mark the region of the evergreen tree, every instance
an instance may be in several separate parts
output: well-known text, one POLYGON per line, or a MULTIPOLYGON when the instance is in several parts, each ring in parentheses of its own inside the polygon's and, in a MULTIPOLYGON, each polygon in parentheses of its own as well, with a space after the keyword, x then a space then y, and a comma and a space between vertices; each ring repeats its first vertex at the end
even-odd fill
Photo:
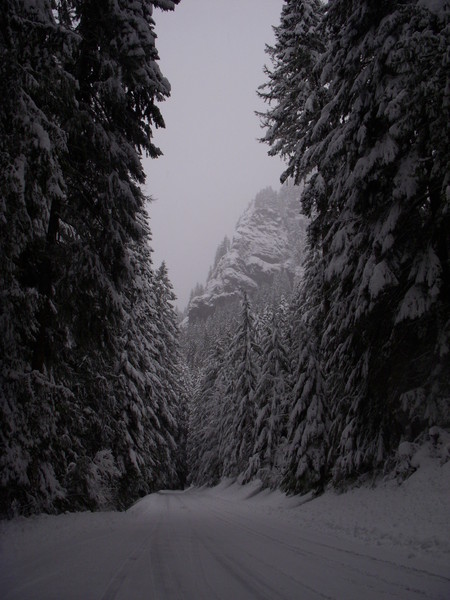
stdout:
POLYGON ((173 305, 176 298, 168 276, 167 267, 163 261, 155 276, 157 341, 156 354, 153 359, 157 367, 156 377, 153 383, 153 388, 157 404, 159 409, 158 416, 162 429, 161 467, 159 471, 159 487, 171 488, 179 486, 185 477, 184 459, 186 452, 185 444, 187 423, 186 419, 186 407, 181 404, 186 397, 186 391, 182 386, 184 379, 182 373, 182 363, 178 340, 179 333, 177 315, 173 305))
POLYGON ((152 301, 152 273, 146 243, 149 233, 143 216, 145 199, 139 186, 145 180, 140 158, 142 151, 156 157, 159 153, 152 143, 152 128, 165 125, 156 104, 169 94, 169 85, 158 69, 152 8, 172 9, 177 2, 165 0, 113 3, 88 0, 51 3, 47 0, 30 3, 8 0, 0 16, 0 35, 2 102, 0 114, 1 208, 1 273, 2 313, 0 318, 2 397, 2 512, 52 510, 128 502, 165 478, 151 471, 155 438, 161 436, 159 448, 171 443, 171 426, 158 431, 159 413, 148 384, 156 368, 144 356, 153 346, 152 318, 160 318, 152 301), (130 306, 147 311, 148 318, 139 323, 130 316, 130 306), (140 484, 128 485, 134 468, 140 484), (133 280, 142 260, 141 283, 133 280), (148 290, 147 306, 142 299, 142 289, 148 290))
POLYGON ((259 113, 263 125, 267 130, 263 140, 271 145, 269 154, 274 155, 278 154, 289 160, 289 165, 281 178, 283 182, 295 174, 294 159, 300 155, 303 137, 320 110, 325 92, 319 81, 318 61, 325 48, 325 31, 319 30, 323 9, 321 0, 286 0, 283 6, 279 25, 274 28, 275 38, 275 46, 266 46, 266 52, 272 61, 272 68, 264 68, 268 81, 260 87, 259 96, 272 106, 264 113, 259 113), (299 139, 298 131, 302 131, 303 136, 299 139))
POLYGON ((260 341, 261 349, 261 367, 255 392, 255 401, 257 408, 257 415, 254 432, 254 447, 246 477, 250 478, 256 476, 260 478, 269 485, 275 485, 280 482, 283 465, 283 449, 287 417, 290 378, 288 352, 283 339, 279 320, 273 310, 271 317, 266 323, 266 328, 260 341))
MULTIPOLYGON (((327 5, 322 31, 326 31, 330 42, 319 59, 321 92, 318 109, 305 124, 281 134, 282 146, 276 146, 276 138, 267 135, 275 153, 287 148, 289 171, 297 181, 310 177, 302 207, 313 219, 309 232, 311 242, 321 251, 324 268, 322 290, 325 306, 322 345, 327 347, 325 368, 329 376, 328 388, 333 422, 331 436, 335 480, 380 466, 404 436, 414 436, 433 423, 448 424, 449 382, 448 375, 449 285, 448 201, 445 192, 448 181, 449 148, 442 143, 442 131, 448 131, 447 77, 445 65, 448 42, 448 12, 445 7, 415 1, 379 3, 338 0, 327 5)), ((296 114, 306 114, 308 102, 300 96, 296 114)))
POLYGON ((61 116, 74 109, 74 83, 64 66, 75 41, 70 32, 60 30, 55 20, 49 2, 45 0, 29 3, 7 0, 0 11, 0 260, 0 419, 2 487, 0 510, 3 515, 23 509, 31 513, 40 507, 48 509, 64 495, 61 478, 67 466, 64 435, 57 440, 54 435, 59 426, 64 406, 69 406, 66 415, 69 422, 73 415, 70 406, 74 399, 66 381, 31 371, 41 318, 55 318, 50 276, 61 249, 56 244, 52 207, 62 201, 66 191, 63 169, 64 158, 67 154, 67 138, 61 126, 61 116))
POLYGON ((129 249, 130 264, 135 275, 125 297, 124 306, 125 314, 122 323, 114 367, 110 377, 114 384, 114 404, 116 425, 113 439, 108 441, 116 456, 121 477, 119 484, 119 502, 125 507, 131 497, 137 497, 160 488, 162 480, 168 485, 173 485, 176 479, 173 470, 173 460, 166 460, 173 450, 172 431, 167 429, 163 415, 173 410, 172 406, 168 406, 171 390, 170 382, 160 376, 161 365, 166 367, 167 358, 159 355, 162 335, 159 331, 161 327, 157 281, 152 269, 151 252, 146 242, 142 243, 134 242, 129 249), (165 396, 160 391, 161 384, 167 392, 165 396))
POLYGON ((217 266, 221 258, 226 255, 229 250, 231 246, 231 242, 227 236, 226 235, 218 247, 216 251, 213 267, 212 268, 212 272, 214 272, 214 270, 217 266))
MULTIPOLYGON (((188 406, 188 426, 187 449, 187 464, 189 473, 188 478, 190 483, 199 484, 199 479, 198 475, 200 471, 201 451, 201 438, 203 413, 200 398, 200 387, 203 382, 203 372, 197 372, 192 386, 192 392, 188 406)), ((213 376, 213 383, 215 379, 213 376)))
POLYGON ((228 362, 232 378, 229 383, 226 393, 228 403, 225 410, 226 418, 224 425, 224 441, 222 453, 226 458, 224 468, 224 476, 237 476, 246 470, 253 449, 254 429, 256 414, 255 392, 258 376, 258 363, 260 352, 255 340, 253 317, 247 295, 243 293, 242 311, 236 332, 232 340, 228 362))
POLYGON ((189 444, 189 456, 190 478, 192 482, 198 485, 218 483, 222 473, 222 460, 221 449, 223 422, 224 418, 223 409, 226 396, 226 369, 224 345, 218 339, 205 363, 204 372, 193 400, 193 406, 190 421, 189 444))
POLYGON ((306 265, 305 277, 293 304, 294 310, 292 330, 293 342, 291 356, 293 372, 293 383, 288 411, 289 415, 285 469, 283 476, 283 486, 288 492, 303 493, 311 490, 320 491, 329 478, 328 461, 330 422, 328 404, 329 400, 324 373, 324 366, 327 347, 320 344, 320 339, 324 305, 321 295, 321 262, 316 253, 311 252, 306 265))
POLYGON ((66 178, 68 189, 66 205, 61 214, 70 229, 70 242, 72 249, 72 262, 66 273, 64 305, 70 307, 75 327, 82 331, 89 328, 91 344, 93 335, 98 335, 99 343, 107 348, 113 339, 120 317, 121 292, 133 275, 130 271, 126 248, 128 241, 144 239, 146 233, 138 216, 144 212, 145 199, 139 186, 145 179, 139 154, 146 151, 151 157, 159 154, 152 141, 152 128, 165 125, 155 102, 169 95, 169 85, 159 71, 152 14, 153 3, 149 1, 138 4, 130 2, 115 3, 87 0, 74 5, 74 24, 80 43, 69 67, 78 83, 77 107, 65 124, 68 134, 69 156, 66 178))

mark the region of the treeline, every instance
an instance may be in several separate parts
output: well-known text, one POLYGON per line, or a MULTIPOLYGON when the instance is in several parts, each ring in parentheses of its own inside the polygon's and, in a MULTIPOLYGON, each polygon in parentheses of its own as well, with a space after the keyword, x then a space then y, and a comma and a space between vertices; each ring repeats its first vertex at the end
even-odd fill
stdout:
POLYGON ((317 0, 285 0, 274 46, 267 49, 272 63, 260 95, 270 104, 262 118, 271 154, 280 154, 288 164, 282 178, 306 183, 300 205, 310 220, 305 275, 288 312, 276 308, 255 322, 246 299, 238 327, 219 336, 198 380, 190 426, 189 456, 194 483, 211 483, 225 476, 260 477, 267 482, 295 492, 321 489, 331 480, 334 484, 388 468, 401 441, 414 441, 426 435, 431 426, 450 426, 450 208, 448 194, 450 172, 448 70, 449 16, 447 3, 408 0, 384 2, 336 0, 324 4, 317 0))
POLYGON ((165 126, 157 104, 170 94, 170 86, 159 70, 152 13, 154 7, 171 11, 179 0, 128 1, 68 0, 4 0, 0 14, 0 229, 1 489, 0 514, 5 515, 104 507, 123 507, 151 490, 182 485, 184 477, 183 373, 179 357, 173 293, 164 264, 156 272, 152 265, 143 183, 142 152, 156 158, 161 152, 152 142, 152 129, 165 126))

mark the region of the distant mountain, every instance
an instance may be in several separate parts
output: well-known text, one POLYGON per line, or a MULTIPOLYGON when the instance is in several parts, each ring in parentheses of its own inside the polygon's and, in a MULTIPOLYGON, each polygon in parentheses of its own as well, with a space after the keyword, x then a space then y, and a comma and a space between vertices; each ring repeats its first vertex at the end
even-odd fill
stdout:
POLYGON ((196 288, 197 295, 192 298, 188 307, 189 320, 205 319, 216 311, 216 309, 234 302, 242 289, 251 295, 263 289, 269 289, 278 282, 281 286, 290 287, 301 277, 306 232, 307 220, 300 212, 300 198, 301 188, 286 184, 277 193, 271 188, 263 189, 251 202, 239 220, 231 244, 226 237, 216 252, 216 258, 204 288, 196 288))

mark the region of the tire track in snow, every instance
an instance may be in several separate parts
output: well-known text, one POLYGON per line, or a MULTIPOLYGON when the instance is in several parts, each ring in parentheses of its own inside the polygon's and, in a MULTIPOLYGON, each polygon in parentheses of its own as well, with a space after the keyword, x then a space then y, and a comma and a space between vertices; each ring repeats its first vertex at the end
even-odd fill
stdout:
POLYGON ((260 600, 290 600, 297 597, 307 600, 321 598, 325 600, 341 600, 342 594, 331 591, 335 582, 338 589, 351 590, 358 597, 400 599, 446 598, 445 594, 426 589, 428 576, 447 583, 448 578, 432 573, 333 545, 300 537, 295 538, 305 547, 282 539, 282 531, 264 515, 257 515, 261 520, 261 525, 243 512, 239 503, 221 502, 221 498, 216 498, 199 493, 187 494, 165 492, 158 495, 159 518, 143 542, 130 553, 111 581, 101 600, 127 599, 125 582, 136 576, 137 568, 144 568, 142 559, 148 551, 149 597, 153 600, 244 600, 252 598, 260 600), (272 560, 273 548, 279 548, 272 560))
MULTIPOLYGON (((312 542, 304 538, 298 538, 306 544, 312 544, 339 555, 344 554, 361 562, 378 563, 373 565, 373 571, 367 570, 367 565, 356 565, 318 552, 314 552, 287 542, 249 526, 247 521, 243 522, 239 517, 245 516, 207 504, 206 509, 216 516, 214 517, 229 525, 237 526, 251 534, 257 536, 286 549, 300 556, 336 566, 348 572, 350 571, 365 578, 365 587, 372 589, 380 594, 389 594, 390 598, 397 597, 402 599, 411 598, 414 593, 416 597, 446 600, 445 586, 448 594, 450 579, 444 576, 421 569, 400 564, 320 542, 312 542), (435 595, 430 595, 429 591, 416 585, 429 586, 430 582, 424 581, 424 576, 435 579, 435 595), (399 570, 409 579, 420 578, 414 585, 391 579, 394 577, 398 579, 399 570), (389 569, 392 573, 381 575, 378 566, 389 569), (379 583, 389 586, 389 590, 383 590, 375 583, 379 583), (225 519, 224 514, 232 519, 225 519), (443 583, 438 590, 439 583, 443 583), (387 580, 386 575, 391 576, 387 580)), ((342 578, 353 585, 361 585, 353 578, 341 575, 342 578)), ((298 585, 304 585, 302 581, 298 585)))
POLYGON ((251 598, 256 598, 259 600, 286 600, 285 595, 281 596, 278 591, 269 584, 263 582, 249 570, 244 568, 237 560, 231 558, 230 554, 219 553, 213 544, 208 544, 203 538, 200 543, 216 561, 234 580, 238 582, 240 586, 245 592, 249 593, 251 598), (269 590, 269 595, 266 594, 269 590))
POLYGON ((177 498, 181 506, 186 512, 190 525, 190 545, 192 552, 192 562, 198 566, 198 572, 201 576, 201 580, 204 584, 202 587, 198 581, 196 600, 224 600, 223 595, 218 595, 217 585, 212 585, 205 565, 205 561, 200 550, 201 546, 201 542, 198 535, 197 528, 193 521, 192 511, 183 500, 181 496, 178 496, 177 498))
MULTIPOLYGON (((145 537, 144 541, 137 545, 127 556, 120 567, 110 581, 104 593, 99 600, 115 600, 123 585, 130 576, 135 568, 137 562, 142 556, 151 544, 151 540, 155 537, 155 533, 161 525, 163 514, 160 510, 158 518, 151 528, 149 533, 145 537)), ((148 508, 140 517, 144 516, 149 512, 148 508)))
MULTIPOLYGON (((353 557, 366 559, 400 569, 406 570, 408 572, 413 572, 434 578, 446 583, 450 584, 450 578, 434 572, 412 566, 408 566, 403 564, 360 553, 346 548, 341 548, 317 541, 312 542, 306 538, 299 537, 298 539, 308 543, 313 543, 318 546, 341 553, 349 555, 353 557)), ((290 549, 295 550, 302 554, 312 554, 304 549, 285 542, 277 538, 273 538, 269 535, 263 533, 259 530, 250 528, 247 523, 242 524, 242 521, 238 524, 250 532, 275 541, 281 545, 290 549)), ((237 512, 224 511, 214 507, 210 507, 210 510, 215 512, 223 519, 224 512, 233 518, 232 522, 236 521, 237 512)), ((315 556, 323 556, 316 553, 315 556)), ((241 515, 245 519, 245 515, 241 515)))
MULTIPOLYGON (((206 543, 204 532, 199 524, 199 519, 194 518, 192 507, 183 500, 179 494, 176 497, 181 507, 185 510, 189 524, 190 538, 195 558, 195 562, 202 576, 203 586, 197 585, 195 595, 187 596, 185 600, 209 600, 213 598, 220 600, 257 598, 259 600, 286 600, 275 595, 278 593, 272 588, 270 596, 265 596, 268 586, 261 587, 261 583, 256 580, 256 584, 249 582, 249 573, 243 570, 240 564, 228 557, 220 554, 214 547, 214 541, 212 547, 206 543), (218 584, 220 579, 223 585, 218 584)), ((220 544, 220 537, 215 542, 220 544)))
MULTIPOLYGON (((278 585, 285 588, 283 584, 288 580, 294 585, 296 589, 295 593, 297 598, 298 591, 303 590, 312 594, 317 598, 322 598, 326 600, 337 600, 336 596, 329 596, 297 579, 290 574, 261 559, 253 554, 244 552, 247 557, 263 566, 264 570, 264 582, 257 578, 249 569, 245 570, 241 564, 236 559, 232 558, 233 550, 237 550, 233 545, 231 552, 223 553, 218 552, 215 542, 219 541, 208 535, 206 538, 208 542, 204 539, 200 540, 201 545, 207 550, 208 554, 212 557, 243 586, 244 589, 260 600, 267 598, 267 600, 292 600, 292 586, 283 592, 279 589, 275 589, 272 584, 275 578, 271 575, 270 579, 271 583, 267 583, 267 574, 275 572, 282 577, 276 577, 278 585), (267 590, 271 592, 269 596, 264 595, 267 590), (249 578, 253 580, 253 585, 250 585, 249 578)), ((236 522, 226 520, 219 518, 222 522, 236 526, 236 522)), ((215 598, 221 598, 227 600, 229 596, 222 596, 218 597, 215 593, 215 598)), ((216 512, 208 505, 210 512, 216 512)), ((189 510, 188 506, 183 502, 184 507, 189 510)), ((259 571, 257 576, 261 578, 261 571, 259 571)), ((259 533, 252 530, 249 530, 253 533, 259 533)), ((304 594, 300 597, 305 598, 304 594)), ((240 524, 237 525, 242 528, 240 524)), ((240 551, 242 555, 242 549, 240 551)))

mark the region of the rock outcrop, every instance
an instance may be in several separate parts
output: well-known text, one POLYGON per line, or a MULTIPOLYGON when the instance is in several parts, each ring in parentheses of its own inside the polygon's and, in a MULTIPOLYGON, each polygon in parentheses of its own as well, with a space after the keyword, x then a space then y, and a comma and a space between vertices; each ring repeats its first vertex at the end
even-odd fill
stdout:
POLYGON ((268 187, 256 195, 238 221, 230 247, 221 257, 211 271, 203 293, 191 299, 188 309, 189 320, 205 319, 216 311, 218 307, 234 302, 243 289, 251 296, 263 288, 269 289, 273 285, 291 286, 301 277, 307 220, 300 212, 300 187, 285 184, 278 193, 268 187))

